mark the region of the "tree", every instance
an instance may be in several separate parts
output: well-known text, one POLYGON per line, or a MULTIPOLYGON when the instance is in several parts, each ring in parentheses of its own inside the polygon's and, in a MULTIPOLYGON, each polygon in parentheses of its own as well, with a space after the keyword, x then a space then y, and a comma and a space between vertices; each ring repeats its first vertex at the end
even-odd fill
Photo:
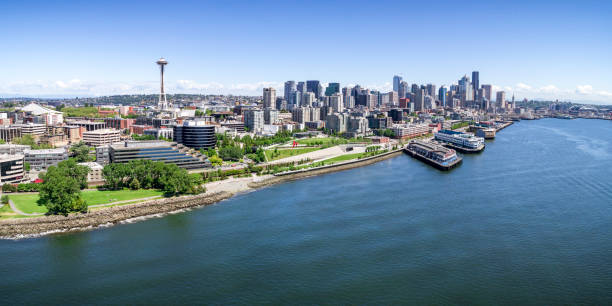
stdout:
POLYGON ((222 165, 223 161, 222 159, 215 155, 216 156, 209 157, 209 160, 213 166, 218 166, 222 165))
POLYGON ((24 168, 26 172, 29 172, 31 170, 31 166, 29 162, 25 162, 24 164, 24 168))
POLYGON ((91 159, 89 155, 90 149, 90 147, 86 145, 83 141, 80 141, 80 142, 74 145, 70 148, 70 151, 77 162, 86 162, 91 161, 91 159))
POLYGON ((130 183, 129 188, 133 190, 137 190, 141 188, 139 180, 136 177, 132 179, 130 183))
POLYGON ((243 152, 242 149, 236 146, 226 146, 228 147, 224 147, 219 150, 219 157, 224 160, 228 161, 229 160, 234 161, 238 161, 243 156, 243 152))
POLYGON ((9 200, 8 195, 3 195, 0 200, 2 204, 8 204, 9 202, 9 200))
POLYGON ((83 180, 86 187, 86 176, 89 168, 79 165, 73 160, 61 161, 57 166, 50 166, 46 173, 42 174, 43 182, 40 187, 39 198, 38 203, 47 207, 50 214, 61 214, 66 216, 71 212, 87 212, 87 205, 81 197, 80 190, 83 186, 83 180))

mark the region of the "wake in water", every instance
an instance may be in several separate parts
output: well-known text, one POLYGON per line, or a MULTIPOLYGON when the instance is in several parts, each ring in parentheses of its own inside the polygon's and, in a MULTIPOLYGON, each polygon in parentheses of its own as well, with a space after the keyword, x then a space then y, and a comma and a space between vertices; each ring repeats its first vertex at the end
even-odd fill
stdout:
POLYGON ((570 133, 565 130, 553 127, 539 126, 537 127, 544 130, 550 131, 560 136, 564 136, 566 140, 576 143, 576 148, 583 152, 588 154, 597 159, 608 159, 612 156, 609 152, 609 142, 605 140, 597 138, 582 136, 570 133))

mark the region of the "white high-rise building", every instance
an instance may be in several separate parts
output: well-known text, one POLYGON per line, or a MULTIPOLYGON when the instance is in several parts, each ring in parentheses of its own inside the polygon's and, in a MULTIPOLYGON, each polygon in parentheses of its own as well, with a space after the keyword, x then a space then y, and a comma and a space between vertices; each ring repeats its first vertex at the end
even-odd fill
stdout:
POLYGON ((499 108, 505 109, 506 107, 506 103, 505 92, 503 91, 498 91, 496 95, 496 103, 499 108))

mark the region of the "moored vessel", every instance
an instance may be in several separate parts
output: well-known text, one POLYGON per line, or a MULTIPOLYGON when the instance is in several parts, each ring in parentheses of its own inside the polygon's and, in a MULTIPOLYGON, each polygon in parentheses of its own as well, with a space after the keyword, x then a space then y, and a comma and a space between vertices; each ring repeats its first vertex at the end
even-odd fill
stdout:
POLYGON ((442 146, 432 142, 428 142, 421 140, 413 140, 404 148, 404 152, 441 170, 450 170, 462 162, 462 158, 456 154, 455 150, 442 146))
POLYGON ((477 137, 470 133, 465 133, 456 131, 448 130, 440 130, 434 134, 434 139, 439 142, 443 143, 443 145, 456 150, 463 153, 475 153, 483 151, 485 147, 484 138, 482 137, 477 137))

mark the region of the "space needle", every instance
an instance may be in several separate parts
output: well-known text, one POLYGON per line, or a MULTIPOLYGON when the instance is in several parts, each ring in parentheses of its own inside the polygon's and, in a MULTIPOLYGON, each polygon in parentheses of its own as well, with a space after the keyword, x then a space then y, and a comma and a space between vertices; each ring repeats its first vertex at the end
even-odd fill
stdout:
POLYGON ((162 56, 156 63, 160 66, 161 78, 161 88, 158 105, 158 109, 161 110, 167 110, 169 107, 164 89, 164 66, 168 64, 168 63, 162 56))

